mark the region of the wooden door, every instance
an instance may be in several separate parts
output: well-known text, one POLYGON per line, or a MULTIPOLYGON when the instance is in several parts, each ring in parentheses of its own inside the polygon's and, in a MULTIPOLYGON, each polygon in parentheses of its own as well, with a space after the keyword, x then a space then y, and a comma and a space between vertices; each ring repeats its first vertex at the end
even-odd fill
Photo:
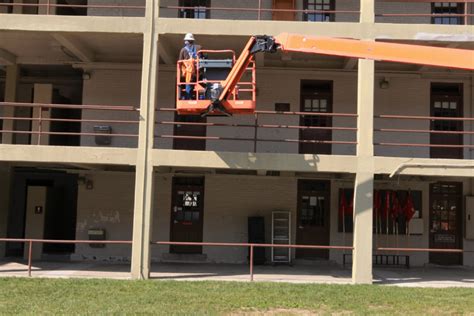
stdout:
MULTIPOLYGON (((301 81, 301 112, 316 113, 328 113, 332 112, 333 89, 333 85, 332 81, 301 81)), ((317 129, 300 129, 300 140, 305 141, 332 141, 332 134, 331 130, 317 129)), ((300 125, 307 127, 332 127, 332 118, 329 116, 302 115, 300 119, 300 125)), ((319 143, 301 142, 299 146, 299 153, 303 154, 307 153, 312 154, 331 154, 332 144, 319 143)))
POLYGON ((193 125, 192 123, 205 123, 207 118, 196 115, 179 115, 175 114, 175 122, 191 123, 192 124, 181 124, 175 125, 174 130, 174 136, 180 136, 191 137, 189 138, 175 138, 173 142, 173 149, 180 150, 205 150, 206 146, 206 139, 200 139, 199 137, 206 137, 206 126, 200 125, 193 125))
MULTIPOLYGON (((203 234, 204 186, 204 178, 173 178, 172 199, 171 220, 170 241, 191 242, 202 242, 203 234)), ((170 246, 170 252, 174 253, 197 254, 202 253, 202 246, 170 246)))
MULTIPOLYGON (((431 116, 436 117, 462 117, 463 99, 462 91, 463 85, 461 84, 445 84, 433 83, 431 87, 431 116)), ((446 133, 440 134, 432 133, 430 137, 430 143, 433 145, 463 145, 463 134, 452 134, 446 133)), ((432 158, 463 159, 463 148, 431 147, 430 156, 432 158)), ((431 120, 431 130, 448 132, 459 131, 463 131, 463 121, 441 120, 431 120)))
MULTIPOLYGON (((431 184, 430 189, 430 248, 453 249, 462 249, 462 183, 450 183, 441 183, 431 184)), ((458 253, 439 253, 431 252, 429 256, 430 263, 446 265, 462 265, 462 254, 458 253)))
MULTIPOLYGON (((306 245, 329 245, 330 221, 330 181, 308 180, 298 180, 297 222, 296 243, 306 245)), ((329 259, 329 250, 300 249, 296 249, 296 258, 305 259, 329 259)))
MULTIPOLYGON (((287 11, 273 11, 272 14, 272 18, 273 20, 284 21, 295 21, 295 12, 287 11)), ((273 9, 280 10, 294 10, 295 8, 295 0, 273 0, 273 9)))

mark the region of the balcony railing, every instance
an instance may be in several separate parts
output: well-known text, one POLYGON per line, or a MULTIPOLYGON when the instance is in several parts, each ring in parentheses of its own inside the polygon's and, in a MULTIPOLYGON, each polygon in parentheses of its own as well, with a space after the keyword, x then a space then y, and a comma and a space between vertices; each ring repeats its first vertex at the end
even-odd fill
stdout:
POLYGON ((187 117, 175 115, 176 110, 172 108, 158 108, 155 139, 155 147, 162 149, 184 149, 244 152, 301 153, 320 153, 329 154, 333 153, 351 155, 355 154, 356 136, 357 131, 356 124, 357 114, 349 113, 334 113, 279 111, 256 111, 254 115, 244 115, 234 118, 210 117, 196 121, 182 120, 187 117), (176 148, 176 142, 180 143, 180 148, 176 148), (201 143, 203 147, 196 146, 196 143, 201 143), (301 146, 307 146, 305 151, 301 146), (316 120, 316 124, 310 124, 316 120))
POLYGON ((55 104, 8 102, 0 102, 0 107, 3 111, 0 120, 4 122, 0 133, 2 137, 2 143, 41 145, 82 146, 100 146, 137 147, 139 117, 138 116, 138 108, 131 106, 89 105, 55 104), (123 139, 118 142, 113 139, 123 139))
POLYGON ((133 16, 144 17, 146 8, 145 0, 142 0, 143 4, 139 5, 129 3, 137 3, 137 1, 121 1, 125 4, 119 4, 115 1, 94 0, 92 1, 79 1, 79 3, 73 4, 61 4, 54 0, 48 0, 41 3, 0 3, 0 13, 32 14, 49 15, 62 15, 85 16, 133 16))
POLYGON ((414 116, 400 115, 375 115, 377 126, 390 126, 390 128, 386 127, 378 127, 374 129, 375 133, 375 139, 376 153, 380 156, 396 156, 424 158, 435 158, 474 159, 474 144, 473 140, 474 132, 472 125, 474 118, 461 117, 414 116), (414 124, 426 127, 407 128, 406 121, 417 122, 414 124), (443 128, 443 123, 447 123, 451 128, 443 128))

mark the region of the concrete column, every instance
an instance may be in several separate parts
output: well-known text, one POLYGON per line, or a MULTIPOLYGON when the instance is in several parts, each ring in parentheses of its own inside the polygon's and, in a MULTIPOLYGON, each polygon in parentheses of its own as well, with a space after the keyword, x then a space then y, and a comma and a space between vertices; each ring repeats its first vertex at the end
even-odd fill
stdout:
POLYGON ((38 14, 43 15, 49 14, 50 15, 56 15, 56 7, 49 7, 49 10, 48 7, 44 5, 47 4, 51 4, 53 5, 57 3, 57 1, 55 0, 39 0, 39 4, 45 6, 39 6, 38 9, 38 14))
MULTIPOLYGON (((34 103, 51 104, 53 95, 53 84, 34 84, 34 103)), ((45 134, 41 135, 37 134, 31 134, 31 144, 36 145, 49 145, 49 135, 45 134)), ((34 107, 32 117, 35 118, 51 118, 51 108, 44 108, 34 107)), ((32 131, 41 131, 46 132, 50 130, 50 121, 44 121, 40 122, 36 120, 32 122, 32 131)))
POLYGON ((360 22, 363 23, 374 23, 375 21, 375 0, 360 0, 360 22))
POLYGON ((134 211, 133 234, 131 275, 135 279, 148 279, 150 272, 150 245, 152 228, 153 200, 153 167, 151 159, 151 152, 153 148, 154 132, 154 116, 156 100, 156 93, 158 66, 158 36, 155 29, 155 21, 158 16, 159 0, 152 0, 147 3, 146 21, 147 26, 144 36, 140 111, 139 138, 136 167, 134 211))
MULTIPOLYGON (((5 102, 16 102, 17 91, 19 76, 19 65, 6 66, 6 74, 5 97, 5 102)), ((13 144, 13 134, 9 133, 4 133, 2 136, 2 144, 13 144)), ((14 117, 15 114, 14 107, 7 107, 9 106, 3 108, 3 116, 8 117, 14 117)), ((3 120, 3 130, 14 130, 14 120, 3 120)))
POLYGON ((373 195, 374 184, 373 147, 374 87, 375 69, 373 60, 359 60, 358 81, 358 134, 357 139, 358 143, 357 147, 358 165, 356 176, 354 198, 354 234, 353 245, 354 247, 353 256, 352 282, 358 284, 365 284, 372 283, 372 243, 373 235, 372 231, 373 195))

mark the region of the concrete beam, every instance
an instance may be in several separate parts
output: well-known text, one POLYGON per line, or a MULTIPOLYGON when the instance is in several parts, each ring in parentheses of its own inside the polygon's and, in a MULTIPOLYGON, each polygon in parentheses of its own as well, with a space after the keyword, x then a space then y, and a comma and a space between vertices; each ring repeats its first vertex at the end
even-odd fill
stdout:
POLYGON ((144 19, 141 17, 106 17, 84 16, 50 16, 46 19, 40 15, 24 15, 4 14, 0 20, 0 30, 7 30, 51 32, 79 32, 92 33, 96 32, 103 33, 133 33, 138 34, 144 32, 144 19))
POLYGON ((55 33, 57 34, 52 34, 52 36, 58 43, 64 47, 81 61, 83 62, 92 63, 95 59, 93 51, 88 48, 78 41, 70 36, 63 34, 59 34, 55 33))
POLYGON ((353 70, 357 64, 358 63, 358 59, 356 58, 346 58, 344 62, 343 69, 346 70, 353 70))
POLYGON ((49 163, 59 163, 66 164, 70 163, 77 164, 88 164, 97 165, 97 163, 111 165, 122 165, 133 166, 136 162, 136 149, 126 148, 73 147, 49 146, 32 146, 10 145, 0 145, 0 161, 11 162, 26 162, 49 163))
POLYGON ((184 166, 193 168, 216 169, 263 170, 299 172, 324 172, 355 173, 357 166, 357 158, 354 156, 332 155, 289 154, 257 153, 238 153, 207 151, 189 151, 154 149, 152 153, 152 159, 154 167, 182 167, 184 166))
POLYGON ((164 38, 160 38, 160 40, 158 44, 158 49, 159 57, 163 60, 165 64, 170 65, 175 65, 178 57, 175 51, 170 50, 170 44, 164 38))
POLYGON ((15 65, 17 60, 17 56, 7 50, 0 48, 0 65, 7 65, 12 66, 10 65, 15 65))

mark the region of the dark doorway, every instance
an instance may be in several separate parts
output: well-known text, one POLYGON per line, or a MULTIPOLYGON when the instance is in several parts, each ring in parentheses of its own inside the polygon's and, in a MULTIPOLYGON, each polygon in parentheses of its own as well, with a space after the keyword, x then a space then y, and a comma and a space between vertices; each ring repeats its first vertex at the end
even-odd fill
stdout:
MULTIPOLYGON (((49 142, 50 145, 61 146, 80 146, 80 135, 78 135, 81 131, 81 123, 74 120, 81 120, 81 109, 56 108, 51 109, 51 119, 60 119, 57 121, 52 121, 50 127, 50 131, 54 133, 65 133, 63 134, 54 134, 50 135, 49 142)), ((54 89, 53 94, 53 104, 72 104, 70 99, 61 95, 58 89, 54 89)))
MULTIPOLYGON (((303 80, 301 83, 301 112, 316 113, 328 113, 332 112, 333 89, 333 81, 309 81, 303 80)), ((312 141, 332 141, 332 134, 331 130, 319 129, 300 129, 300 140, 304 141, 311 141, 307 143, 303 142, 299 144, 299 153, 303 154, 307 153, 312 154, 331 154, 332 144, 317 143, 311 142, 312 141)), ((300 119, 300 125, 308 127, 332 127, 332 120, 331 116, 302 115, 300 119)))
MULTIPOLYGON (((173 142, 173 149, 180 150, 205 150, 206 146, 206 139, 192 138, 193 137, 206 137, 206 126, 201 125, 185 124, 179 124, 174 126, 174 135, 176 136, 191 137, 189 138, 175 138, 173 142)), ((175 114, 175 122, 192 123, 206 123, 206 118, 204 117, 193 115, 179 115, 175 114)))
POLYGON ((86 16, 87 14, 87 7, 84 7, 88 4, 88 0, 75 0, 74 2, 66 0, 58 0, 57 3, 59 5, 75 5, 78 7, 65 7, 61 6, 56 8, 56 14, 59 15, 67 15, 82 16, 86 16))
MULTIPOLYGON (((430 248, 447 249, 462 249, 462 183, 450 182, 441 182, 441 183, 430 184, 430 248)), ((429 256, 430 263, 445 265, 462 265, 462 253, 436 253, 432 252, 429 256)))
MULTIPOLYGON (((304 245, 329 245, 330 229, 330 181, 312 180, 298 180, 297 212, 296 243, 304 245)), ((296 259, 329 259, 329 251, 316 249, 296 249, 296 259)))
MULTIPOLYGON (((172 199, 170 241, 191 242, 202 242, 203 236, 203 221, 204 199, 204 178, 200 177, 174 177, 172 187, 172 199)), ((202 254, 202 246, 170 246, 170 253, 191 254, 202 254)))
MULTIPOLYGON (((17 169, 14 173, 11 194, 11 201, 9 210, 7 234, 8 238, 25 238, 26 206, 28 186, 43 186, 47 188, 45 208, 44 239, 55 239, 68 240, 75 239, 77 208, 77 175, 73 175, 59 172, 40 172, 31 170, 17 169)), ((66 254, 73 253, 75 248, 74 244, 44 244, 43 249, 43 253, 56 254, 66 254)), ((23 257, 24 245, 21 243, 7 243, 6 256, 23 257)))
MULTIPOLYGON (((431 116, 436 117, 443 117, 450 118, 463 116, 463 84, 439 83, 432 83, 431 88, 431 116)), ((432 133, 430 137, 430 141, 432 145, 463 145, 463 134, 452 134, 446 132, 460 131, 463 131, 463 121, 444 120, 440 119, 431 121, 431 130, 441 131, 445 132, 440 134, 432 133)), ((432 158, 463 159, 463 148, 431 147, 430 156, 432 158)))

